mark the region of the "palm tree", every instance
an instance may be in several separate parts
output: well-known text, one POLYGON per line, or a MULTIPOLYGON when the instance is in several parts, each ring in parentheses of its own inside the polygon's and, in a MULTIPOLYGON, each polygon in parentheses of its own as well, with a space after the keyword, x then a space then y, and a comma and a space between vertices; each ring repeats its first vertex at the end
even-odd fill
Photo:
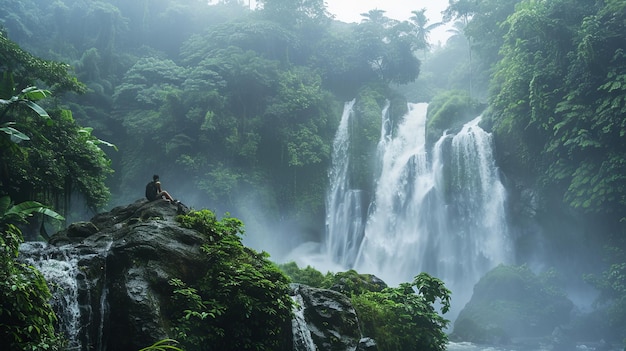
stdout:
POLYGON ((429 35, 431 31, 444 24, 442 22, 438 22, 430 24, 428 24, 429 20, 425 15, 426 8, 419 10, 415 10, 411 12, 414 15, 409 18, 409 24, 412 28, 411 33, 415 39, 414 46, 414 50, 424 50, 424 57, 432 45, 429 42, 429 35))
POLYGON ((368 22, 378 24, 383 26, 384 27, 389 23, 390 19, 384 15, 386 11, 378 9, 373 9, 365 13, 364 13, 359 14, 363 17, 362 22, 368 22))

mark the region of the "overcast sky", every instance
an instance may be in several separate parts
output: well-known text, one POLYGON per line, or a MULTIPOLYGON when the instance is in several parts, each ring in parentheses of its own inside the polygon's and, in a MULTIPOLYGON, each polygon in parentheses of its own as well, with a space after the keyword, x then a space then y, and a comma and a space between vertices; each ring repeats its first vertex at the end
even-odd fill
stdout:
MULTIPOLYGON (((442 20, 442 16, 441 12, 445 10, 448 5, 448 0, 325 0, 329 12, 336 16, 336 19, 348 23, 354 22, 359 23, 362 19, 361 13, 366 13, 374 9, 384 10, 387 17, 403 21, 412 16, 411 12, 415 10, 427 9, 425 13, 429 20, 429 24, 435 23, 442 20)), ((443 44, 450 35, 446 30, 450 27, 446 26, 441 26, 431 32, 430 39, 431 43, 436 45, 439 41, 443 44)), ((252 9, 256 6, 256 0, 248 0, 252 9)))
MULTIPOLYGON (((336 19, 345 22, 355 22, 359 23, 363 17, 359 14, 366 13, 373 9, 384 10, 387 17, 399 20, 405 20, 412 16, 411 12, 415 10, 427 9, 425 14, 429 20, 429 24, 439 22, 443 19, 441 12, 445 10, 448 5, 448 0, 325 0, 327 5, 327 10, 336 16, 336 19)), ((431 32, 430 38, 432 43, 435 44, 440 40, 443 44, 450 35, 446 33, 447 27, 442 26, 431 32)))
POLYGON ((326 0, 328 11, 336 15, 339 20, 346 22, 359 22, 363 18, 359 15, 373 9, 380 9, 385 11, 386 16, 392 18, 400 20, 407 20, 411 15, 411 11, 426 8, 426 13, 427 17, 432 18, 430 22, 435 22, 441 20, 441 13, 448 5, 448 0, 354 0, 326 0))

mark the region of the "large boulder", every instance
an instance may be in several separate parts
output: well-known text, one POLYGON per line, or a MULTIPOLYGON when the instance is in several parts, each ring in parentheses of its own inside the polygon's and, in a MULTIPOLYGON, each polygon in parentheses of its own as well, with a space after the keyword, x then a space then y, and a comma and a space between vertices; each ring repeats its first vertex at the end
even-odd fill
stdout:
POLYGON ((455 321, 454 328, 451 338, 455 340, 495 344, 506 344, 516 339, 549 338, 557 327, 568 325, 573 304, 550 278, 549 274, 541 276, 536 275, 526 266, 510 266, 500 265, 489 272, 475 285, 472 297, 461 312, 455 321))
POLYGON ((175 219, 176 215, 185 212, 187 208, 161 200, 153 201, 139 200, 132 204, 115 208, 108 212, 96 215, 90 221, 72 224, 66 229, 52 236, 48 246, 36 245, 22 253, 22 258, 36 265, 38 260, 42 273, 51 275, 49 279, 57 279, 51 271, 58 265, 69 265, 65 275, 74 275, 75 286, 70 282, 58 293, 66 295, 56 307, 62 309, 60 318, 61 328, 70 338, 70 348, 81 350, 137 350, 169 336, 167 331, 170 325, 161 312, 170 302, 172 288, 167 282, 174 277, 189 282, 201 275, 204 269, 200 247, 203 237, 196 231, 180 227, 175 219))
POLYGON ((315 288, 298 284, 292 284, 292 294, 296 302, 299 313, 304 319, 299 323, 307 324, 303 329, 294 319, 294 350, 312 350, 311 345, 315 345, 317 350, 338 351, 355 351, 361 340, 361 334, 356 313, 348 297, 338 292, 332 290, 315 288))
MULTIPOLYGON (((193 282, 207 274, 206 255, 200 248, 207 238, 196 230, 182 228, 175 217, 188 211, 184 205, 174 205, 162 200, 153 201, 139 200, 129 205, 117 207, 108 212, 96 215, 90 221, 75 223, 51 237, 49 244, 35 242, 24 244, 19 258, 39 267, 53 290, 53 307, 59 317, 60 328, 69 338, 68 349, 80 351, 103 350, 136 351, 163 339, 173 337, 170 333, 176 322, 167 318, 172 302, 173 288, 169 283, 174 277, 184 282, 193 282)), ((294 318, 294 350, 363 350, 376 351, 375 344, 371 339, 361 339, 356 313, 348 297, 335 291, 294 285, 292 296, 298 301, 300 319, 294 318)))

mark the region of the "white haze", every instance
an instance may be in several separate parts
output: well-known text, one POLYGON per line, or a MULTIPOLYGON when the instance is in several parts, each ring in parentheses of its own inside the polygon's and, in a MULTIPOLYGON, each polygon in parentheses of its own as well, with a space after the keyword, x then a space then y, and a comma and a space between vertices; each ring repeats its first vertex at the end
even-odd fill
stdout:
MULTIPOLYGON (((442 21, 442 12, 448 7, 448 0, 416 0, 418 1, 407 0, 325 0, 325 2, 328 12, 335 16, 335 19, 347 23, 360 23, 363 18, 362 14, 367 13, 371 10, 381 10, 385 11, 385 16, 389 18, 401 21, 405 21, 413 15, 411 11, 417 11, 422 9, 426 9, 425 14, 429 20, 428 25, 442 21)), ((431 32, 429 38, 432 45, 443 45, 451 35, 447 31, 450 27, 448 24, 437 28, 431 32)), ((256 8, 256 0, 248 0, 248 6, 252 9, 256 8)))
MULTIPOLYGON (((383 10, 387 17, 401 21, 407 20, 413 15, 412 11, 426 9, 425 15, 429 20, 428 24, 431 24, 442 21, 442 12, 448 7, 448 0, 370 0, 361 0, 357 1, 347 0, 326 0, 327 8, 329 12, 336 16, 336 19, 348 23, 359 23, 363 18, 362 14, 374 9, 383 10)), ((430 32, 430 42, 435 45, 444 43, 451 35, 447 31, 449 26, 441 26, 430 32)))

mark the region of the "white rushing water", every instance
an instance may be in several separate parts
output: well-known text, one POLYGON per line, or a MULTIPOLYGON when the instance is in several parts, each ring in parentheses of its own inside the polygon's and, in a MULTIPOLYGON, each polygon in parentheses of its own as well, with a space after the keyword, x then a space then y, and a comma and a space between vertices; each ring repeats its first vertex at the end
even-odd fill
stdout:
POLYGON ((20 245, 20 260, 38 269, 44 277, 52 295, 50 304, 58 319, 57 325, 58 331, 64 334, 68 341, 67 350, 104 350, 103 338, 105 326, 108 322, 108 292, 106 281, 106 261, 113 242, 109 240, 98 253, 80 253, 71 245, 56 247, 43 242, 27 242, 20 245), (101 261, 100 276, 89 278, 83 270, 87 269, 85 259, 101 261), (97 326, 97 331, 91 332, 93 326, 97 326))
POLYGON ((47 282, 52 295, 50 303, 57 316, 60 331, 67 337, 68 343, 67 350, 80 350, 81 348, 79 337, 81 327, 80 318, 80 310, 78 300, 78 286, 76 277, 80 274, 78 264, 79 256, 70 250, 65 250, 61 248, 57 250, 47 250, 48 245, 42 242, 27 242, 20 245, 20 258, 40 271, 47 282))
POLYGON ((508 263, 511 252, 505 213, 506 193, 500 180, 493 156, 491 135, 478 126, 481 117, 467 123, 457 135, 444 134, 431 150, 427 150, 425 136, 427 104, 408 104, 408 112, 393 133, 386 111, 383 111, 377 163, 379 168, 374 173, 376 188, 366 218, 360 217, 364 199, 354 199, 359 190, 350 188, 349 160, 349 119, 354 118, 351 104, 349 113, 345 111, 335 141, 327 205, 327 223, 326 246, 332 260, 346 268, 353 268, 362 273, 373 273, 391 285, 410 281, 421 272, 426 272, 443 280, 453 292, 452 311, 457 313, 469 299, 473 286, 483 274, 500 263, 508 263))
POLYGON ((299 293, 292 297, 294 304, 294 317, 292 318, 293 340, 293 351, 316 351, 317 349, 311 335, 311 332, 304 316, 304 305, 302 297, 299 293))
POLYGON ((334 139, 333 146, 332 164, 329 172, 330 186, 326 200, 326 233, 346 233, 346 236, 329 235, 326 239, 328 253, 330 257, 334 257, 339 264, 343 266, 348 265, 355 260, 359 245, 363 222, 361 205, 362 201, 362 191, 355 189, 351 189, 349 174, 350 124, 354 114, 353 107, 356 100, 352 100, 344 105, 344 109, 338 130, 334 139))

